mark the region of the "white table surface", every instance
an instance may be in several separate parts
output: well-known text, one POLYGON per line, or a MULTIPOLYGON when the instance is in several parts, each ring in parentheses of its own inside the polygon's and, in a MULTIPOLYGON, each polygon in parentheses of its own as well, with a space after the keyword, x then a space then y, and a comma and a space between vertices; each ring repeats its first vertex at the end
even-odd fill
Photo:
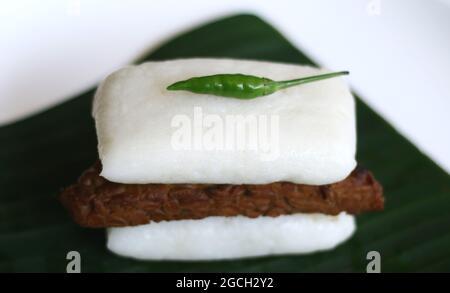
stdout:
POLYGON ((137 56, 182 31, 217 17, 240 12, 256 13, 280 30, 286 37, 320 64, 334 70, 351 70, 349 82, 365 101, 449 173, 450 170, 450 0, 312 0, 308 1, 290 0, 229 0, 223 1, 201 0, 128 1, 104 0, 14 1, 0 1, 0 125, 6 124, 61 102, 94 85, 110 72, 134 60, 137 56))

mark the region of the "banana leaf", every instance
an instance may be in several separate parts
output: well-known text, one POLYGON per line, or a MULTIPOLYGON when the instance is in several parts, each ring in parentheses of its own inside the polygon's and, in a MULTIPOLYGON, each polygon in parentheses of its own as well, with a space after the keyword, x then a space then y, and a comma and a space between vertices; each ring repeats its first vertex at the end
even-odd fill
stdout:
MULTIPOLYGON (((372 170, 384 187, 386 200, 386 209, 382 212, 365 214, 357 217, 358 230, 351 239, 334 250, 307 255, 294 255, 263 257, 240 260, 197 262, 153 261, 137 261, 116 256, 105 250, 105 230, 81 228, 74 224, 57 200, 57 196, 62 188, 74 182, 81 173, 97 159, 95 127, 90 112, 94 88, 52 108, 20 121, 0 128, 0 272, 65 272, 68 261, 65 257, 70 250, 78 251, 81 255, 81 271, 86 272, 207 272, 217 271, 238 272, 365 272, 368 262, 366 258, 368 251, 378 251, 381 256, 381 270, 387 272, 450 271, 450 176, 442 170, 357 97, 358 152, 357 157, 359 163, 372 170)), ((173 59, 183 57, 225 57, 275 61, 314 65, 313 61, 288 42, 279 32, 257 17, 250 15, 238 15, 218 20, 182 34, 137 61, 173 59)))

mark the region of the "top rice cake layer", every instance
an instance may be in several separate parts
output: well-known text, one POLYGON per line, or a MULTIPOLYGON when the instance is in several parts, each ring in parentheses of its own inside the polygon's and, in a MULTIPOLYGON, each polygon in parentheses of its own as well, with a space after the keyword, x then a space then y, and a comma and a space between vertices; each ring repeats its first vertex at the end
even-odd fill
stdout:
POLYGON ((103 166, 101 175, 111 181, 123 183, 175 183, 242 184, 265 184, 277 181, 287 181, 300 184, 322 185, 337 182, 347 177, 356 165, 355 158, 356 141, 354 99, 343 79, 335 78, 319 81, 282 90, 270 95, 250 100, 244 100, 192 93, 185 91, 169 91, 165 88, 174 82, 198 76, 226 73, 239 73, 265 77, 275 80, 293 79, 328 72, 314 67, 265 62, 223 59, 182 59, 170 61, 146 63, 121 69, 106 78, 99 87, 95 97, 93 113, 96 122, 99 155, 103 166))

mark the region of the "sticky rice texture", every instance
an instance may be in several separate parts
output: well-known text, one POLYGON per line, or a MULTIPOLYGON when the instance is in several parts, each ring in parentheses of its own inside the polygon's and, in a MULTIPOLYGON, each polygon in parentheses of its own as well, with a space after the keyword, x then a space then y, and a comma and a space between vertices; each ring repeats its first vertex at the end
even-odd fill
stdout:
POLYGON ((197 94, 185 91, 167 91, 166 87, 175 82, 193 77, 223 73, 240 73, 266 77, 276 80, 293 79, 327 72, 312 67, 263 62, 222 59, 186 59, 161 62, 151 62, 124 68, 110 75, 100 86, 95 97, 93 113, 96 122, 99 155, 103 166, 101 175, 111 181, 123 183, 162 183, 263 184, 278 181, 287 181, 302 184, 327 184, 343 180, 355 168, 355 123, 354 100, 344 80, 340 77, 316 82, 282 90, 273 94, 251 100, 244 100, 197 94), (227 117, 235 118, 239 116, 250 119, 264 117, 256 123, 258 131, 257 145, 250 143, 256 129, 245 131, 243 136, 233 135, 232 127, 225 126, 227 117), (193 133, 199 129, 194 118, 195 107, 202 113, 200 127, 201 135, 193 133), (190 126, 192 143, 187 145, 187 136, 176 136, 187 132, 190 126), (207 127, 213 127, 216 135, 207 136, 207 127), (218 137, 224 138, 223 144, 218 137))
POLYGON ((144 260, 202 260, 227 259, 291 253, 302 254, 331 249, 349 238, 355 230, 355 222, 353 216, 342 213, 336 216, 332 216, 321 214, 303 214, 287 215, 276 217, 259 217, 254 219, 241 216, 233 217, 210 217, 198 220, 167 221, 131 227, 117 228, 108 228, 107 233, 107 248, 118 255, 144 260))

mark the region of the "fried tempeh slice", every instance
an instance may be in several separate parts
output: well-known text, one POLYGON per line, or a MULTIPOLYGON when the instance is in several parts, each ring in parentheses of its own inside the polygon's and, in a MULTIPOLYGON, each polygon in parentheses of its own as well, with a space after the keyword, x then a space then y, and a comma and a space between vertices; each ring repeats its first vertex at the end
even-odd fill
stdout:
POLYGON ((298 213, 319 213, 335 215, 343 211, 352 214, 358 214, 363 212, 383 210, 384 200, 381 186, 368 170, 358 167, 344 180, 333 184, 317 186, 281 182, 259 185, 199 184, 124 184, 111 182, 100 176, 101 165, 98 161, 94 166, 85 171, 76 184, 69 187, 63 191, 59 198, 74 219, 79 225, 89 227, 110 227, 131 226, 166 220, 199 219, 211 216, 233 216, 242 215, 253 218, 264 215, 276 217, 280 215, 298 213))

